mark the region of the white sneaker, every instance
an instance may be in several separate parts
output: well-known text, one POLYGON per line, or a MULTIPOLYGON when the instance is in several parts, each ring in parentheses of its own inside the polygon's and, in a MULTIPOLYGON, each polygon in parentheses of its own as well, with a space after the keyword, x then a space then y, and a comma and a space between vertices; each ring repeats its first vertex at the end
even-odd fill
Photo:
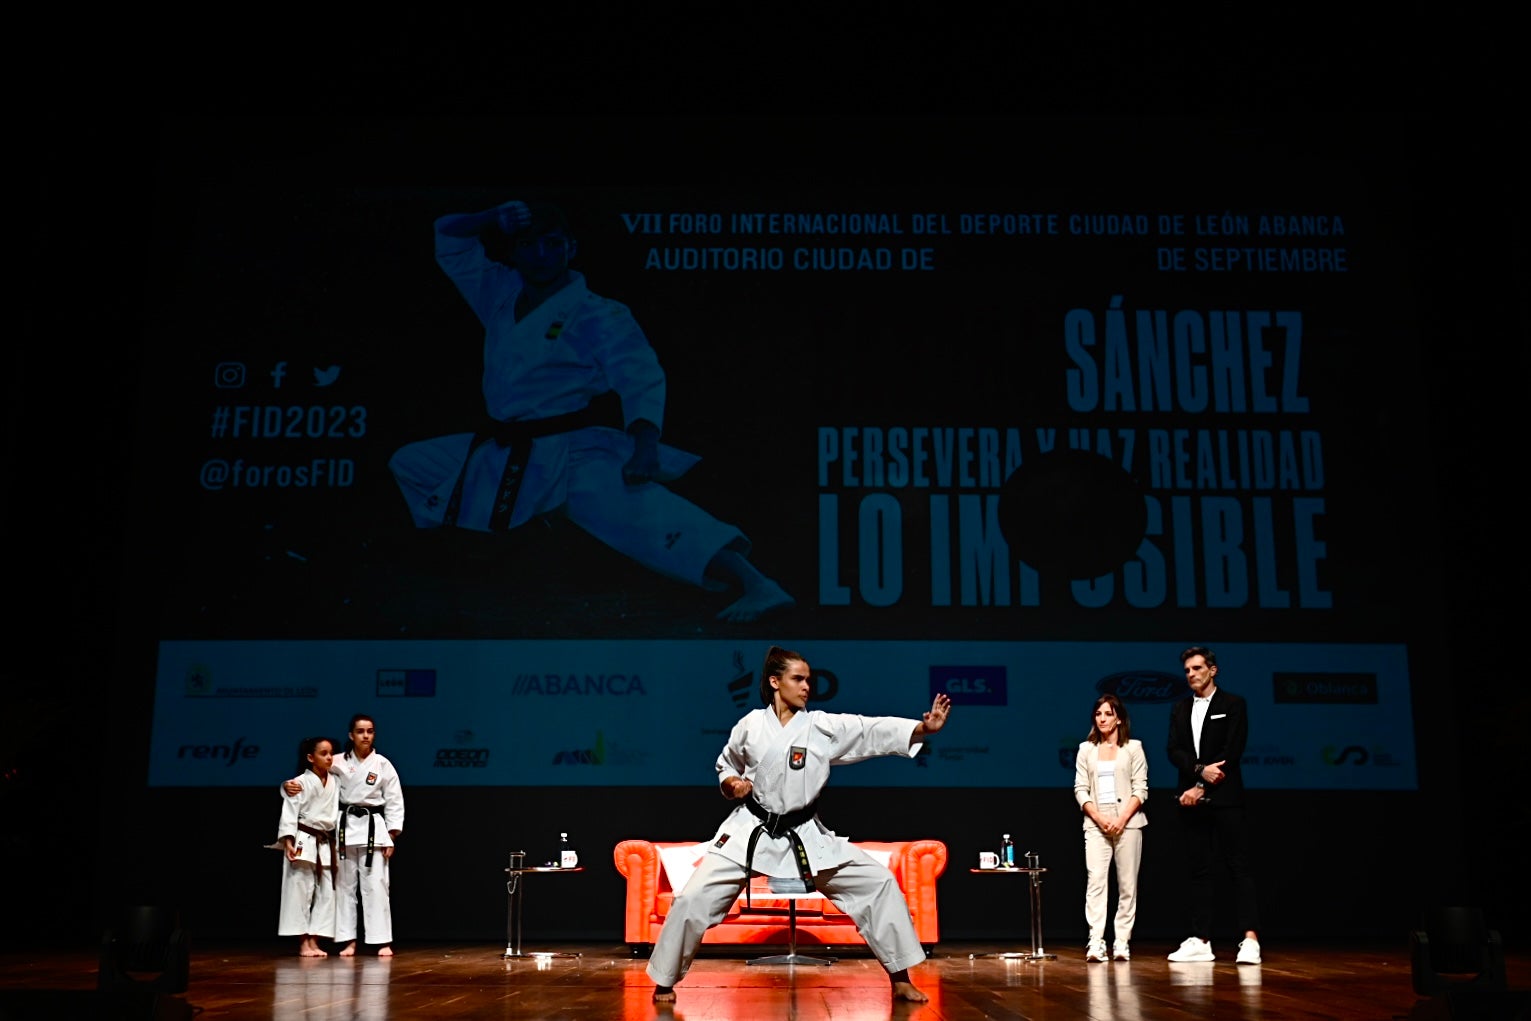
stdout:
POLYGON ((1103 939, 1097 939, 1090 942, 1087 947, 1085 958, 1087 962, 1103 962, 1107 960, 1107 953, 1105 943, 1103 939))
POLYGON ((1114 942, 1112 958, 1118 961, 1130 961, 1130 950, 1128 941, 1118 940, 1114 942))
POLYGON ((1177 950, 1169 954, 1167 960, 1174 962, 1208 962, 1216 960, 1210 942, 1194 937, 1188 937, 1177 950))
POLYGON ((1236 964, 1262 964, 1261 949, 1258 939, 1246 938, 1240 942, 1236 958, 1236 964))

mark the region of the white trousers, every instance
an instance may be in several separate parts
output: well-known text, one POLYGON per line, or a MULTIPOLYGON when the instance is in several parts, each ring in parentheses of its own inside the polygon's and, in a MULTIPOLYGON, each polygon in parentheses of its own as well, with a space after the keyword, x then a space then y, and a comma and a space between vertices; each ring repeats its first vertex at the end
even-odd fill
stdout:
POLYGON ((328 867, 319 868, 313 863, 305 861, 289 862, 284 854, 281 858, 282 873, 278 929, 278 936, 299 936, 312 935, 331 939, 335 931, 336 909, 336 890, 328 867))
MULTIPOLYGON (((1114 923, 1114 940, 1130 942, 1135 921, 1137 893, 1137 880, 1142 850, 1142 828, 1126 829, 1114 838, 1108 838, 1093 821, 1085 817, 1083 830, 1087 879, 1086 883, 1085 912, 1090 941, 1104 938, 1108 898, 1108 878, 1114 858, 1117 878, 1118 900, 1114 923)), ((1118 811, 1114 805, 1099 809, 1102 815, 1114 817, 1118 811)))
MULTIPOLYGON (((815 887, 850 917, 876 957, 891 975, 925 961, 925 954, 912 923, 907 902, 891 872, 858 850, 858 858, 838 868, 823 870, 815 876, 815 887)), ((747 878, 745 868, 716 853, 706 854, 681 893, 677 895, 665 920, 646 970, 657 986, 674 986, 688 972, 706 930, 721 921, 743 890, 747 878)))
MULTIPOLYGON (((657 482, 631 486, 622 481, 621 470, 631 451, 631 440, 614 430, 590 429, 564 437, 536 439, 510 519, 515 527, 538 515, 559 512, 606 545, 658 573, 686 583, 710 589, 718 586, 704 575, 707 565, 724 548, 747 555, 751 543, 736 527, 723 522, 657 482)), ((467 458, 458 523, 459 527, 487 531, 509 450, 488 440, 468 455, 471 433, 409 443, 395 453, 388 463, 418 528, 441 528, 451 493, 467 458)), ((697 459, 675 452, 686 468, 697 459)))
POLYGON ((380 846, 374 849, 372 867, 366 865, 366 844, 349 846, 345 857, 340 860, 334 930, 336 943, 346 943, 357 939, 358 910, 355 904, 359 888, 361 897, 360 913, 366 945, 390 944, 393 940, 389 894, 389 864, 380 846))

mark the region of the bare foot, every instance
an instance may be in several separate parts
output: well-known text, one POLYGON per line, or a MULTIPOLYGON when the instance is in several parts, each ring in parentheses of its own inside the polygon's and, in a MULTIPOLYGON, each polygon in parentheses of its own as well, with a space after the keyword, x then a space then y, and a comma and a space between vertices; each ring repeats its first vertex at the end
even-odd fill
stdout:
POLYGON ((390 945, 383 945, 377 952, 377 956, 382 957, 390 957, 395 954, 390 945))
POLYGON ((894 1000, 903 1000, 911 1002, 928 1002, 929 997, 908 981, 893 983, 892 992, 894 1000))
POLYGON ((795 600, 775 582, 768 579, 762 579, 761 583, 749 586, 742 597, 717 614, 717 619, 732 622, 748 622, 756 620, 767 613, 796 606, 795 600))
POLYGON ((338 952, 339 956, 344 957, 351 957, 356 955, 356 945, 354 939, 338 952))
POLYGON ((672 1003, 676 1001, 676 996, 673 987, 660 986, 656 986, 652 999, 656 1003, 672 1003))

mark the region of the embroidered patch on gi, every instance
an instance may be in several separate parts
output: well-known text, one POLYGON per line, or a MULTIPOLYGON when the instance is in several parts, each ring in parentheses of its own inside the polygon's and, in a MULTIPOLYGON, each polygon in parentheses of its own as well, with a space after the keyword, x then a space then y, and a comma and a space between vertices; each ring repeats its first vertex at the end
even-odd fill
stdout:
POLYGON ((726 844, 730 838, 730 834, 722 834, 717 840, 714 846, 720 848, 726 844))
POLYGON ((789 765, 792 770, 802 770, 806 763, 806 746, 793 746, 790 750, 789 761, 789 765))
POLYGON ((550 326, 545 336, 545 340, 552 341, 557 340, 565 324, 562 320, 556 320, 550 326))
POLYGON ((370 786, 375 785, 378 779, 378 774, 374 772, 368 772, 365 783, 370 786))

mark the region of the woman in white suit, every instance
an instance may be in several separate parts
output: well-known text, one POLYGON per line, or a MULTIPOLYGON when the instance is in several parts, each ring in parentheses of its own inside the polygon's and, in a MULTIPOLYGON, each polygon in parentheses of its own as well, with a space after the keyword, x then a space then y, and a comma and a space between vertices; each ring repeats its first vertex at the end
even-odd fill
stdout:
POLYGON ((1094 704, 1092 726, 1087 739, 1080 744, 1076 759, 1074 795, 1082 811, 1087 880, 1085 910, 1089 933, 1085 959, 1092 962, 1107 961, 1105 934, 1108 876, 1113 858, 1116 866, 1118 897, 1111 959, 1130 961, 1130 942, 1136 909, 1137 878, 1142 850, 1142 828, 1148 823, 1142 809, 1148 795, 1147 762, 1141 742, 1130 739, 1130 726, 1125 707, 1115 694, 1101 695, 1094 704))

